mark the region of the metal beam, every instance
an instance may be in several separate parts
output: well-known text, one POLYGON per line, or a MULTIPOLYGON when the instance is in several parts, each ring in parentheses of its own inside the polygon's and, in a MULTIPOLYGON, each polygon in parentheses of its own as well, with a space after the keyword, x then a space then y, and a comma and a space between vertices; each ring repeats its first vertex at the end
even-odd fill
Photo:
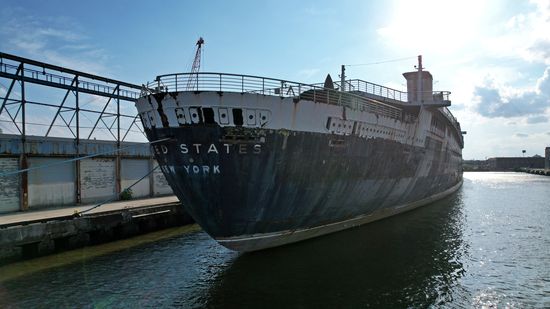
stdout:
MULTIPOLYGON (((130 131, 130 130, 136 122, 136 121, 139 116, 140 115, 136 115, 133 120, 131 124, 124 135, 121 141, 124 141, 127 135, 130 131)), ((142 129, 139 130, 143 133, 144 133, 144 132, 140 130, 142 129)), ((139 128, 137 125, 135 126, 139 128)))
MULTIPOLYGON (((116 98, 117 96, 109 93, 95 90, 91 90, 89 89, 70 86, 64 84, 47 81, 32 78, 25 76, 21 76, 9 73, 0 72, 0 77, 22 81, 24 81, 36 84, 58 88, 69 90, 73 90, 74 91, 78 89, 80 92, 99 96, 116 98)), ((134 102, 137 98, 121 95, 117 97, 125 100, 134 102)))
POLYGON ((118 145, 125 139, 134 125, 143 132, 136 120, 136 114, 129 115, 121 114, 121 102, 135 102, 141 94, 142 86, 70 69, 50 64, 0 52, 0 78, 12 79, 6 96, 0 99, 0 115, 7 115, 12 123, 23 137, 29 133, 27 126, 29 105, 33 105, 54 108, 53 113, 49 114, 53 118, 45 123, 47 130, 44 136, 51 136, 53 128, 60 117, 65 126, 62 135, 72 134, 77 146, 82 138, 82 117, 88 118, 93 125, 90 132, 85 137, 92 138, 102 122, 113 138, 117 141, 118 145), (64 90, 61 102, 57 103, 26 101, 25 92, 29 90, 26 83, 64 90), (108 98, 106 106, 87 108, 82 108, 82 94, 108 98), (17 100, 12 99, 16 82, 20 82, 23 99, 17 100), (128 129, 121 127, 121 117, 133 118, 128 129), (70 92, 75 95, 75 106, 68 106, 70 92), (92 120, 85 115, 88 113, 94 113, 99 115, 97 119, 92 120), (106 111, 114 100, 116 104, 116 111, 106 111), (115 117, 110 124, 106 122, 106 117, 115 117), (8 109, 12 105, 18 105, 14 108, 8 109), (64 113, 69 112, 71 117, 64 113))
POLYGON ((38 61, 9 54, 0 52, 0 58, 7 59, 43 68, 44 69, 49 69, 69 74, 76 75, 83 77, 92 79, 108 83, 117 84, 122 86, 139 90, 141 89, 141 86, 121 81, 108 78, 79 71, 38 61))
MULTIPOLYGON (((112 98, 110 97, 106 103, 100 114, 91 131, 89 135, 88 136, 88 140, 91 137, 97 125, 102 118, 103 115, 105 111, 110 103, 112 98)), ((119 89, 119 86, 117 85, 114 92, 113 93, 119 89)), ((118 98, 116 99, 118 100, 118 98)), ((116 102, 118 103, 118 101, 116 102)), ((117 105, 118 108, 118 104, 117 105)))
MULTIPOLYGON (((60 113, 61 109, 62 109, 71 90, 67 90, 67 91, 63 99, 61 104, 58 109, 50 125, 45 136, 47 137, 49 134, 49 133, 55 122, 55 121, 60 113)), ((76 81, 76 75, 71 84, 72 86, 76 81)))
MULTIPOLYGON (((142 86, 70 69, 54 65, 0 52, 0 78, 11 79, 10 84, 4 97, 0 97, 0 115, 7 115, 12 123, 19 132, 22 150, 19 159, 20 169, 28 168, 28 158, 30 154, 26 146, 27 134, 33 134, 34 130, 28 130, 27 125, 43 125, 48 128, 45 134, 46 137, 52 134, 52 130, 59 118, 65 124, 59 123, 63 128, 62 135, 67 136, 73 135, 76 159, 80 156, 80 144, 84 128, 88 129, 90 126, 84 126, 81 120, 87 119, 94 124, 86 139, 90 139, 99 128, 99 121, 103 123, 110 134, 116 140, 118 149, 133 127, 137 128, 143 133, 141 126, 137 121, 139 115, 133 114, 121 114, 121 102, 135 102, 141 94, 142 86), (34 88, 29 88, 28 84, 43 86, 49 88, 61 89, 61 102, 57 99, 53 102, 40 102, 28 101, 26 97, 32 97, 34 88), (92 95, 108 99, 104 106, 94 104, 84 109, 86 103, 82 104, 83 94, 92 95), (41 111, 38 107, 45 107, 41 110, 48 110, 48 118, 44 124, 29 122, 32 118, 29 113, 41 111), (132 122, 127 130, 121 127, 121 117, 132 118, 132 122), (116 111, 106 111, 114 100, 116 104, 116 111), (99 114, 97 120, 87 116, 87 113, 99 114), (20 85, 20 95, 14 90, 18 81, 20 85), (74 108, 69 97, 72 93, 75 97, 74 108), (114 117, 111 122, 107 123, 107 117, 114 117), (22 98, 19 100, 14 99, 14 94, 22 98), (49 120, 53 114, 53 120, 49 120)), ((29 210, 28 185, 28 172, 23 172, 20 179, 20 210, 29 210)), ((80 164, 78 159, 75 164, 75 200, 77 204, 81 203, 82 195, 80 164)), ((116 191, 118 195, 121 191, 121 154, 117 151, 116 160, 116 191)), ((43 136, 42 130, 39 135, 43 136)))
MULTIPOLYGON (((0 108, 0 115, 1 115, 4 108, 10 95, 16 80, 14 79, 13 78, 5 97, 4 98, 2 105, 0 108)), ((18 68, 16 74, 19 74, 23 67, 23 64, 21 63, 18 68)))

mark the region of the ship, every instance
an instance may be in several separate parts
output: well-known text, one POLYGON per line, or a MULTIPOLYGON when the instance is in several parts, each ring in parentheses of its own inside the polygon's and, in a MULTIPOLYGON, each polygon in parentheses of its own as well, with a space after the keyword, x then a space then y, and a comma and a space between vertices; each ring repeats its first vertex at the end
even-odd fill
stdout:
POLYGON ((222 245, 236 251, 255 251, 296 242, 354 227, 411 210, 443 198, 455 192, 462 185, 462 151, 464 142, 460 124, 448 109, 451 104, 449 91, 433 91, 433 76, 422 67, 422 59, 419 55, 417 69, 403 74, 407 82, 407 91, 401 91, 358 79, 346 79, 343 65, 340 81, 334 82, 330 76, 322 84, 308 84, 264 77, 225 73, 197 72, 160 75, 144 87, 136 106, 148 140, 153 143, 153 153, 168 182, 186 210, 205 232, 222 245))

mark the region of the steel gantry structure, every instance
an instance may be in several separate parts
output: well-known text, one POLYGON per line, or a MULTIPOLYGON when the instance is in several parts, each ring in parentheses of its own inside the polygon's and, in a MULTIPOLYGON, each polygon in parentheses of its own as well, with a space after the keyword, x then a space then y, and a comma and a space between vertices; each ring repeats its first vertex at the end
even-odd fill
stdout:
POLYGON ((77 143, 82 138, 80 121, 82 112, 100 114, 86 139, 90 139, 97 127, 100 121, 107 127, 109 132, 117 142, 122 142, 133 127, 140 129, 138 114, 125 114, 120 112, 120 103, 134 102, 140 95, 141 86, 79 71, 0 52, 0 77, 11 80, 10 84, 0 101, 0 115, 7 115, 18 132, 24 140, 26 134, 27 122, 26 111, 29 106, 43 106, 58 109, 51 121, 45 136, 49 136, 56 120, 61 119, 77 143), (26 83, 29 83, 62 89, 66 91, 62 101, 57 103, 26 100, 26 83), (80 94, 88 94, 108 98, 101 109, 82 108, 79 103, 80 94), (122 129, 119 121, 123 118, 131 119, 132 121, 129 127, 122 129), (76 103, 71 107, 66 104, 68 98, 72 94, 76 103), (116 103, 116 112, 106 111, 111 103, 116 103), (110 124, 105 122, 105 118, 115 118, 110 124), (7 109, 11 106, 16 108, 15 114, 7 109), (19 98, 15 98, 14 93, 17 89, 19 98), (69 116, 63 116, 68 112, 69 116), (16 121, 19 116, 20 121, 16 121))
MULTIPOLYGON (((30 152, 27 141, 29 135, 45 137, 44 138, 55 135, 74 139, 74 149, 77 157, 81 156, 80 141, 94 139, 116 141, 116 147, 120 151, 122 142, 126 140, 130 132, 136 132, 139 136, 143 136, 143 128, 137 112, 128 112, 134 110, 133 104, 139 97, 142 86, 79 71, 55 65, 0 52, 0 81, 8 81, 0 90, 0 121, 9 127, 20 142, 19 168, 23 170, 28 168, 27 156, 30 152), (61 90, 63 95, 61 101, 53 100, 46 95, 37 100, 30 98, 28 88, 29 84, 42 86, 40 91, 47 92, 54 89, 61 90), (36 131, 29 133, 29 126, 40 126, 45 129, 37 135, 36 131), (47 114, 36 111, 41 108, 49 110, 47 114), (101 129, 108 132, 101 135, 95 134, 101 129), (83 115, 88 123, 88 126, 83 125, 83 115), (82 98, 92 99, 83 104, 82 98)), ((22 210, 27 210, 27 172, 20 174, 22 210)), ((120 178, 120 155, 118 151, 114 154, 117 164, 117 178, 120 178)), ((76 202, 81 202, 78 196, 76 202)), ((77 160, 77 174, 79 162, 77 160)))

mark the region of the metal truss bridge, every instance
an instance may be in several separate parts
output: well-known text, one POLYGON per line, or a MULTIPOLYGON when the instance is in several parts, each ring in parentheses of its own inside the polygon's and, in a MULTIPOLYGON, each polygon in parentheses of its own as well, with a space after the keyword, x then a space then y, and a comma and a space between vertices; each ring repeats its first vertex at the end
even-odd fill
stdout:
POLYGON ((81 139, 95 138, 100 139, 113 140, 119 143, 125 140, 132 130, 143 132, 139 117, 133 110, 133 102, 139 97, 141 86, 100 76, 74 70, 5 53, 0 53, 0 81, 7 81, 9 85, 3 85, 4 90, 0 88, 0 121, 11 129, 11 133, 20 134, 23 142, 29 133, 28 126, 38 126, 47 127, 47 130, 34 130, 31 134, 45 137, 52 136, 52 129, 56 129, 56 136, 73 137, 77 145, 81 139), (37 99, 29 98, 29 84, 42 86, 38 92, 50 92, 53 88, 63 92, 57 101, 44 98, 49 96, 43 95, 37 99), (29 117, 29 112, 40 109, 48 108, 48 112, 40 112, 38 117, 29 117), (82 104, 83 97, 89 100, 86 104, 82 104), (98 129, 107 134, 97 134, 98 129), (87 120, 87 124, 83 124, 83 117, 87 120), (39 119, 38 123, 32 118, 39 119))

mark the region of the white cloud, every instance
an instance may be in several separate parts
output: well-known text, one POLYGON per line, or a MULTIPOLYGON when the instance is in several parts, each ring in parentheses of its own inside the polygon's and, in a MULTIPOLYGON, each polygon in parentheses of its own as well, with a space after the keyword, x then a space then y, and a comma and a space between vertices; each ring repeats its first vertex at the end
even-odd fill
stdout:
MULTIPOLYGON (((534 130, 549 123, 550 115, 550 57, 550 0, 534 1, 520 7, 524 10, 509 16, 510 11, 502 8, 502 2, 490 1, 464 2, 460 1, 435 1, 425 0, 417 2, 396 1, 394 16, 378 29, 379 36, 389 47, 403 51, 414 51, 425 55, 428 68, 440 83, 438 89, 451 90, 453 105, 451 109, 464 128, 475 133, 466 137, 467 144, 476 145, 480 149, 465 148, 466 156, 473 154, 478 158, 481 154, 500 149, 503 153, 511 151, 495 144, 489 146, 488 139, 501 141, 498 134, 502 134, 503 118, 518 124, 516 129, 524 129, 528 137, 523 137, 521 141, 529 140, 534 145, 534 130), (491 138, 479 132, 495 131, 491 138), (449 14, 438 14, 441 12, 453 12, 449 14)), ((508 131, 508 138, 516 133, 508 131)))
POLYGON ((550 107, 550 67, 548 67, 541 78, 539 78, 534 89, 523 91, 516 89, 509 89, 495 84, 493 80, 488 80, 486 85, 478 86, 474 89, 474 110, 481 115, 489 118, 498 117, 502 117, 506 118, 528 116, 527 123, 539 123, 546 119, 544 115, 550 107))
POLYGON ((45 28, 41 29, 38 29, 36 34, 40 36, 60 38, 61 39, 68 42, 77 41, 81 40, 85 38, 82 34, 76 33, 72 31, 50 28, 45 28))
POLYGON ((538 115, 540 116, 531 116, 527 118, 526 122, 529 124, 545 123, 548 122, 549 118, 548 117, 543 115, 538 115))
POLYGON ((484 118, 483 122, 467 122, 463 128, 469 132, 465 136, 465 147, 463 153, 464 159, 482 159, 486 157, 505 156, 516 156, 521 155, 521 150, 526 149, 528 154, 540 154, 544 152, 544 147, 550 145, 550 135, 548 131, 548 125, 543 123, 539 124, 527 124, 519 123, 513 126, 502 125, 502 120, 498 119, 484 118))
POLYGON ((57 18, 27 15, 26 12, 16 9, 5 9, 0 14, 3 23, 0 27, 0 49, 7 52, 77 70, 95 74, 102 75, 109 71, 105 63, 108 58, 104 50, 92 44, 78 24, 64 17, 57 18))
POLYGON ((531 2, 535 9, 528 13, 515 15, 502 25, 503 31, 495 37, 484 40, 483 48, 494 56, 505 57, 518 57, 527 61, 541 63, 550 64, 550 0, 534 1, 531 2))
POLYGON ((430 0, 411 1, 403 0, 396 3, 393 11, 393 15, 387 24, 377 29, 377 33, 390 44, 405 49, 417 52, 422 51, 426 53, 449 52, 465 46, 479 37, 479 26, 483 19, 485 11, 485 1, 466 0, 460 1, 430 0))

